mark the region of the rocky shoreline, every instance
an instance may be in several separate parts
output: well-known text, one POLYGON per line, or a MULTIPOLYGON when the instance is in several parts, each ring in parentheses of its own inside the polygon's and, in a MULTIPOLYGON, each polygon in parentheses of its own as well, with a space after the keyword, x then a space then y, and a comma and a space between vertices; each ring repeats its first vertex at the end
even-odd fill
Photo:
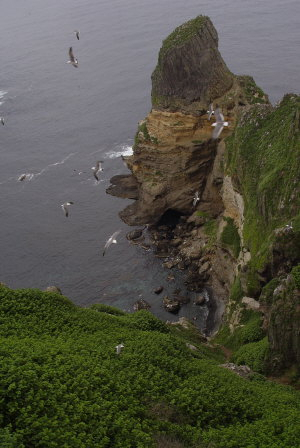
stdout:
MULTIPOLYGON (((204 335, 210 336, 216 332, 221 324, 224 307, 224 303, 217 298, 211 288, 207 288, 206 281, 208 276, 207 271, 210 262, 206 261, 202 266, 202 273, 198 273, 199 269, 195 262, 199 257, 187 256, 182 253, 180 249, 182 244, 186 241, 183 236, 194 230, 193 224, 189 222, 187 217, 181 216, 177 225, 171 222, 158 225, 146 226, 142 228, 133 230, 127 233, 127 238, 132 244, 136 244, 147 250, 151 249, 156 257, 162 259, 162 268, 171 271, 168 277, 172 280, 172 269, 175 268, 185 272, 185 285, 188 291, 195 293, 193 299, 184 295, 180 289, 176 290, 171 294, 165 296, 163 287, 158 285, 154 293, 161 297, 163 307, 170 313, 177 314, 181 308, 192 300, 194 305, 201 306, 205 305, 208 309, 208 314, 206 320, 206 328, 202 331, 204 335)), ((150 305, 144 299, 140 299, 134 303, 134 310, 145 309, 150 309, 150 305)))

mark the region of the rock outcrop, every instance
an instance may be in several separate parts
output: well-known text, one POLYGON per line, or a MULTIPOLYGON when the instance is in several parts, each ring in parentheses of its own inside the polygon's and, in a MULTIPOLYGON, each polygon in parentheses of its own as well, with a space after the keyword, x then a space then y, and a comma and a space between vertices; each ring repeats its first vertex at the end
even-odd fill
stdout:
POLYGON ((159 53, 158 62, 152 76, 152 101, 154 107, 168 109, 184 111, 195 111, 202 108, 205 114, 207 106, 211 101, 224 95, 233 85, 234 77, 228 69, 218 50, 218 35, 209 17, 200 16, 185 23, 174 30, 164 41, 159 53))
MULTIPOLYGON (((264 95, 251 78, 234 76, 227 68, 218 50, 218 39, 216 31, 208 17, 200 16, 177 28, 164 42, 159 54, 159 60, 152 76, 152 109, 146 118, 139 123, 132 156, 123 157, 133 176, 115 176, 112 180, 113 185, 106 192, 137 200, 119 214, 128 225, 155 224, 169 211, 187 215, 193 213, 193 196, 197 190, 201 199, 204 194, 201 209, 213 211, 216 215, 223 209, 219 193, 222 183, 222 174, 215 162, 221 163, 224 148, 218 148, 218 140, 211 140, 212 128, 207 115, 208 106, 212 102, 218 103, 233 129, 239 108, 258 98, 260 102, 265 100, 264 95), (204 193, 208 180, 210 186, 209 193, 204 193)), ((224 128, 222 137, 228 135, 229 130, 224 128)))
POLYGON ((267 330, 270 347, 267 363, 267 370, 272 373, 281 373, 284 368, 294 365, 300 365, 300 283, 297 277, 300 277, 300 268, 298 267, 291 272, 293 273, 276 282, 272 282, 276 289, 270 290, 268 295, 262 295, 261 302, 264 309, 265 319, 264 325, 267 330))
MULTIPOLYGON (((265 328, 268 333, 271 350, 270 360, 280 357, 279 367, 298 359, 299 344, 299 323, 293 323, 282 333, 273 322, 278 322, 281 329, 286 326, 275 317, 289 300, 286 293, 284 298, 266 306, 260 299, 263 287, 275 277, 284 279, 300 261, 300 208, 299 171, 300 99, 295 95, 287 95, 277 107, 271 107, 267 97, 250 76, 236 76, 228 70, 218 50, 217 33, 209 18, 200 16, 179 27, 165 39, 159 54, 158 63, 152 75, 152 108, 147 117, 139 123, 132 156, 123 157, 132 175, 113 179, 113 185, 108 192, 135 200, 119 214, 128 225, 153 225, 159 232, 152 232, 156 254, 169 259, 163 266, 187 269, 187 283, 192 291, 200 292, 203 287, 211 287, 215 300, 227 304, 226 323, 231 332, 242 326, 241 321, 252 313, 265 313, 265 328), (210 103, 219 106, 230 126, 223 130, 218 140, 212 139, 212 127, 207 112, 210 103), (198 192, 199 202, 193 206, 194 192, 198 192), (285 356, 287 345, 293 345, 290 354, 285 356), (282 339, 283 333, 287 334, 285 343, 282 339)), ((293 294, 292 307, 295 319, 299 321, 297 295, 293 294)))

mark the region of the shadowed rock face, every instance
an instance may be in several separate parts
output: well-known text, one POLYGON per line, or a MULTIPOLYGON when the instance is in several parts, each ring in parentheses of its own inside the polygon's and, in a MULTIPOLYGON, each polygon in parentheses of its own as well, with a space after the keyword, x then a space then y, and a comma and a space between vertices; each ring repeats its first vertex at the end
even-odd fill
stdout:
POLYGON ((148 223, 155 224, 167 210, 173 210, 183 214, 188 214, 193 212, 193 197, 196 190, 201 194, 205 186, 206 182, 207 173, 209 173, 214 159, 216 148, 216 142, 211 140, 210 142, 202 145, 192 145, 188 148, 179 146, 175 147, 165 148, 164 151, 159 151, 155 148, 148 146, 138 155, 133 155, 131 161, 133 171, 139 187, 139 199, 133 204, 127 207, 120 213, 120 217, 129 225, 139 225, 148 223))
POLYGON ((157 108, 164 108, 179 109, 192 102, 199 102, 199 108, 206 107, 209 102, 224 95, 232 86, 234 77, 227 68, 218 50, 218 35, 209 17, 199 16, 180 26, 173 31, 164 42, 160 51, 158 63, 152 75, 152 97, 153 105, 157 108))
POLYGON ((272 373, 280 373, 282 369, 293 364, 300 365, 300 291, 296 286, 292 275, 288 275, 286 278, 282 279, 274 291, 271 303, 265 307, 265 325, 267 329, 270 348, 268 356, 267 368, 272 373))

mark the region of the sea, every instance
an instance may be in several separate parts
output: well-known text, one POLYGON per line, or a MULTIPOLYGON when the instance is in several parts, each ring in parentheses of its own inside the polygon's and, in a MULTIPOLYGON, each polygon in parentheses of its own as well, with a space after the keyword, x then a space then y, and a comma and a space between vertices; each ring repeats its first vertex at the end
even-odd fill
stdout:
MULTIPOLYGON (((252 75, 274 104, 287 92, 299 93, 300 53, 300 0, 97 0, 1 0, 0 33, 0 117, 4 117, 5 125, 0 125, 0 281, 13 288, 45 288, 49 285, 57 285, 67 297, 80 306, 88 306, 94 303, 105 303, 132 312, 134 302, 140 298, 147 300, 158 317, 170 320, 179 318, 164 311, 161 298, 179 288, 186 295, 183 272, 174 272, 175 280, 167 280, 170 272, 162 267, 162 261, 152 253, 129 243, 124 235, 131 229, 121 221, 118 214, 130 201, 106 195, 111 176, 129 173, 120 156, 130 154, 138 122, 146 116, 150 109, 151 77, 162 41, 175 27, 200 14, 209 16, 218 32, 220 52, 232 73, 252 75), (117 244, 111 246, 103 257, 103 247, 108 236, 121 229, 117 244), (97 160, 103 160, 103 169, 98 183, 93 176, 92 168, 97 160), (78 69, 67 63, 70 45, 79 63, 78 69), (73 200, 68 219, 64 214, 60 204, 73 200), (158 296, 152 291, 159 286, 165 286, 162 295, 158 296), (24 181, 17 181, 21 174, 29 174, 24 181), (80 30, 80 41, 76 37, 74 30, 80 30)), ((208 306, 198 307, 191 301, 178 315, 196 319, 201 328, 205 328, 208 306)))

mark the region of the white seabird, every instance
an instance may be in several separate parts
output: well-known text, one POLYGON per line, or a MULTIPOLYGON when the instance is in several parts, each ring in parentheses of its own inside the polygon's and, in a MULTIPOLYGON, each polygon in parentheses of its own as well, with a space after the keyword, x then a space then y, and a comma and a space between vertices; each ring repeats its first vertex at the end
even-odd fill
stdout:
POLYGON ((72 47, 70 47, 69 50, 69 57, 70 59, 66 62, 70 64, 71 64, 75 67, 77 68, 78 66, 78 62, 77 57, 76 59, 73 53, 72 47))
POLYGON ((80 31, 78 30, 74 30, 74 34, 75 34, 78 40, 79 40, 80 31))
POLYGON ((214 111, 213 107, 213 103, 210 103, 209 108, 209 110, 207 112, 208 116, 208 120, 210 120, 212 115, 216 112, 214 111))
POLYGON ((122 348, 124 348, 124 344, 122 343, 120 344, 119 344, 115 347, 117 355, 119 355, 121 352, 122 348))
POLYGON ((221 133, 224 127, 229 125, 229 123, 230 122, 224 121, 224 117, 220 109, 216 107, 215 112, 216 122, 211 125, 214 127, 215 127, 212 134, 212 139, 217 139, 221 133))
POLYGON ((102 165, 103 161, 97 161, 95 167, 90 168, 93 170, 93 174, 97 181, 99 181, 99 179, 97 175, 99 172, 103 171, 102 165))
POLYGON ((5 123, 4 118, 2 117, 0 117, 0 121, 2 124, 3 126, 5 123))
POLYGON ((199 193, 199 191, 197 191, 196 190, 195 195, 193 199, 193 207, 195 207, 200 200, 199 193))
POLYGON ((116 237, 118 236, 121 231, 122 230, 117 230, 119 231, 114 232, 107 241, 104 247, 103 253, 103 257, 104 256, 107 249, 111 244, 116 244, 117 242, 116 237))
POLYGON ((34 175, 29 173, 24 173, 20 175, 18 179, 18 181, 23 181, 27 179, 31 180, 34 175))
POLYGON ((61 205, 61 206, 64 212, 66 217, 68 217, 69 213, 68 206, 72 205, 75 203, 71 201, 67 202, 66 202, 62 204, 61 205))

